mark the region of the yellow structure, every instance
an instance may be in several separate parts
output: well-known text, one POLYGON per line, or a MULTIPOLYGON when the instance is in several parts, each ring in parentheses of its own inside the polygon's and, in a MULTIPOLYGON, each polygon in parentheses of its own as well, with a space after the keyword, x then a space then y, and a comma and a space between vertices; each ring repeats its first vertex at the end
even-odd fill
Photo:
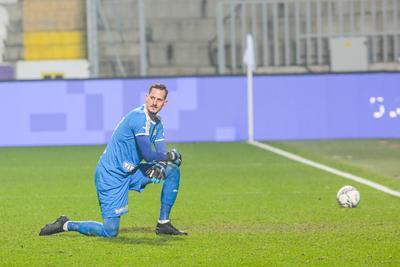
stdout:
POLYGON ((24 60, 40 60, 79 59, 86 58, 85 7, 85 0, 79 0, 57 1, 51 0, 31 0, 27 1, 23 1, 23 17, 24 39, 24 60))
POLYGON ((58 32, 24 32, 24 56, 25 60, 37 60, 60 59, 75 59, 86 58, 86 38, 85 33, 77 31, 67 32, 58 32))

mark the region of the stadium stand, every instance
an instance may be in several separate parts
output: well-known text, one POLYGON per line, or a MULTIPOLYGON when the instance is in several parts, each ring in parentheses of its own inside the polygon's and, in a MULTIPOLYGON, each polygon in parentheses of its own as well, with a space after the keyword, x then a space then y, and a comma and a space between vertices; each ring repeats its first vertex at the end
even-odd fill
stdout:
MULTIPOLYGON (((209 40, 215 37, 215 4, 217 0, 188 2, 184 0, 169 1, 161 0, 146 0, 146 7, 147 39, 148 45, 149 75, 214 74, 216 69, 210 64, 208 53, 209 40)), ((69 59, 86 57, 85 14, 84 0, 63 1, 32 0, 30 1, 10 1, 7 7, 12 14, 10 24, 12 29, 6 42, 5 48, 7 52, 5 59, 14 63, 21 60, 69 59)), ((100 77, 119 76, 115 56, 121 57, 127 76, 138 75, 139 62, 138 29, 134 14, 137 12, 137 0, 106 0, 101 2, 103 8, 104 16, 109 27, 108 32, 104 26, 104 21, 99 19, 98 27, 100 70, 100 77)))
POLYGON ((86 58, 85 9, 85 2, 80 0, 59 1, 47 0, 32 0, 28 1, 23 1, 23 19, 24 41, 24 60, 77 59, 86 58))
MULTIPOLYGON (((218 0, 144 0, 145 12, 147 55, 147 74, 160 76, 167 75, 188 75, 217 74, 217 33, 216 24, 218 0)), ((4 50, 3 61, 14 64, 19 60, 66 60, 83 59, 88 56, 86 44, 86 0, 59 1, 45 0, 20 1, 16 0, 0 0, 0 2, 8 12, 9 18, 7 36, 2 47, 0 42, 0 52, 4 50)), ((99 71, 99 77, 139 76, 140 56, 138 17, 138 0, 98 0, 100 8, 97 20, 99 71)), ((286 72, 329 71, 329 58, 328 39, 323 39, 322 46, 324 52, 320 55, 316 54, 317 49, 312 49, 312 54, 306 56, 306 48, 307 36, 302 33, 301 48, 297 50, 294 36, 290 35, 290 59, 286 60, 283 41, 276 50, 271 43, 268 49, 272 57, 264 59, 258 71, 267 73, 276 72, 286 72), (277 55, 279 51, 279 59, 273 61, 272 54, 277 55)), ((379 34, 385 26, 387 34, 398 31, 397 25, 382 25, 381 21, 383 17, 395 17, 390 7, 397 3, 397 10, 400 6, 396 0, 386 2, 385 8, 380 0, 374 7, 373 1, 365 1, 365 20, 373 19, 371 14, 376 14, 376 29, 372 28, 370 20, 366 22, 363 30, 375 35, 368 37, 374 48, 374 53, 369 52, 370 61, 369 70, 399 70, 398 62, 384 62, 384 60, 393 59, 397 50, 390 45, 399 39, 395 35, 382 38, 379 34), (388 50, 386 54, 380 51, 384 49, 388 50)), ((361 14, 357 12, 359 5, 356 0, 353 8, 354 16, 349 16, 350 7, 346 1, 341 28, 342 26, 345 30, 352 26, 351 18, 359 22, 361 14)), ((283 34, 285 1, 281 3, 275 2, 269 8, 269 26, 273 25, 273 5, 277 5, 279 28, 283 34)), ((242 41, 237 39, 237 72, 227 69, 228 73, 241 73, 242 41)), ((230 66, 232 45, 228 43, 228 35, 225 42, 226 66, 230 66)), ((318 38, 311 37, 310 47, 318 47, 318 38)), ((332 37, 339 26, 335 17, 332 27, 332 37)), ((310 32, 315 35, 317 24, 312 22, 310 32)), ((312 10, 317 10, 317 1, 310 1, 312 10)), ((303 5, 300 16, 307 17, 306 10, 303 5)), ((311 12, 312 21, 316 22, 318 18, 311 12)), ((228 19, 229 9, 225 8, 224 15, 228 19)), ((225 24, 227 35, 229 26, 229 18, 225 24)), ((326 8, 322 8, 322 16, 326 16, 326 8)), ((295 21, 295 15, 291 14, 290 22, 295 21)), ((322 30, 326 31, 328 26, 323 23, 322 30)), ((337 8, 337 4, 332 1, 332 8, 337 8)), ((251 16, 249 5, 246 16, 251 16)), ((303 20, 302 29, 308 25, 303 20)), ((237 30, 241 31, 238 18, 237 30)), ((293 30, 295 25, 290 25, 293 30)), ((268 36, 273 40, 273 36, 268 36)))
POLYGON ((22 20, 21 16, 22 12, 21 6, 21 2, 16 0, 0 0, 0 5, 4 7, 8 14, 9 22, 7 28, 7 37, 4 41, 4 47, 3 62, 10 64, 12 67, 19 60, 21 60, 23 55, 22 20))
POLYGON ((0 63, 2 62, 4 50, 4 42, 6 38, 7 40, 7 29, 9 22, 9 18, 8 13, 5 7, 1 5, 0 6, 0 63))
MULTIPOLYGON (((148 54, 148 75, 174 75, 197 74, 215 74, 215 69, 210 63, 208 52, 209 40, 215 37, 215 6, 216 0, 210 1, 202 0, 194 1, 176 0, 172 1, 158 0, 145 0, 146 24, 146 35, 148 54)), ((100 20, 98 32, 99 42, 100 76, 119 75, 116 58, 120 58, 127 75, 137 75, 139 67, 139 34, 136 20, 137 8, 137 0, 109 0, 100 2, 102 8, 103 16, 100 20), (104 26, 104 19, 108 25, 104 26)))
POLYGON ((209 56, 209 41, 215 37, 215 1, 186 1, 182 0, 174 1, 173 4, 168 1, 162 1, 150 0, 154 6, 163 5, 157 12, 146 12, 148 25, 151 29, 151 34, 148 46, 149 48, 149 75, 172 75, 177 73, 186 74, 215 74, 215 69, 211 64, 209 56))
POLYGON ((8 36, 8 28, 10 21, 9 15, 7 10, 4 4, 9 4, 10 2, 11 1, 0 0, 0 80, 10 80, 14 78, 14 73, 13 66, 9 64, 3 63, 5 48, 5 42, 8 36))

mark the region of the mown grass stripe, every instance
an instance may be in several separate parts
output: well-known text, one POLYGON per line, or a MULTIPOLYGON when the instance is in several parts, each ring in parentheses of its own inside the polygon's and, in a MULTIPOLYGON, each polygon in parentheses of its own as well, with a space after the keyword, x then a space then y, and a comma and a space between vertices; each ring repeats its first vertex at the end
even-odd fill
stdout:
POLYGON ((390 188, 369 180, 365 178, 351 174, 323 164, 315 162, 297 155, 278 148, 272 146, 267 144, 261 143, 256 141, 252 141, 247 143, 252 145, 271 152, 312 167, 317 168, 330 173, 349 179, 368 186, 375 189, 393 196, 400 197, 400 192, 394 190, 390 188))

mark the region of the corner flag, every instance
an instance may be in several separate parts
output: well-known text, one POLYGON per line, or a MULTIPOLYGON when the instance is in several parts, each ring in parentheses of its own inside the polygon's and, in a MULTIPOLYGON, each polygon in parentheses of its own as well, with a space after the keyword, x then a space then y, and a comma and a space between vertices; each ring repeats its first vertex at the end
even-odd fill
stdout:
POLYGON ((251 34, 247 34, 246 37, 246 48, 243 59, 243 63, 253 72, 255 71, 255 62, 254 43, 253 38, 251 34))

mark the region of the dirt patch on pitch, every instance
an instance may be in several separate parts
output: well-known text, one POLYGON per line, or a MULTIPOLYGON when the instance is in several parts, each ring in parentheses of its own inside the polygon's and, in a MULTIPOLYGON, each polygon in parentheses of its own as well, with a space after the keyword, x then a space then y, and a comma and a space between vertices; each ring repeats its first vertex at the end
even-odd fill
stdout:
POLYGON ((264 233, 281 233, 294 232, 299 233, 303 232, 305 233, 320 232, 331 231, 339 226, 337 226, 330 224, 301 223, 291 224, 281 224, 259 223, 257 224, 251 224, 217 225, 211 225, 196 227, 193 231, 201 233, 264 233))

